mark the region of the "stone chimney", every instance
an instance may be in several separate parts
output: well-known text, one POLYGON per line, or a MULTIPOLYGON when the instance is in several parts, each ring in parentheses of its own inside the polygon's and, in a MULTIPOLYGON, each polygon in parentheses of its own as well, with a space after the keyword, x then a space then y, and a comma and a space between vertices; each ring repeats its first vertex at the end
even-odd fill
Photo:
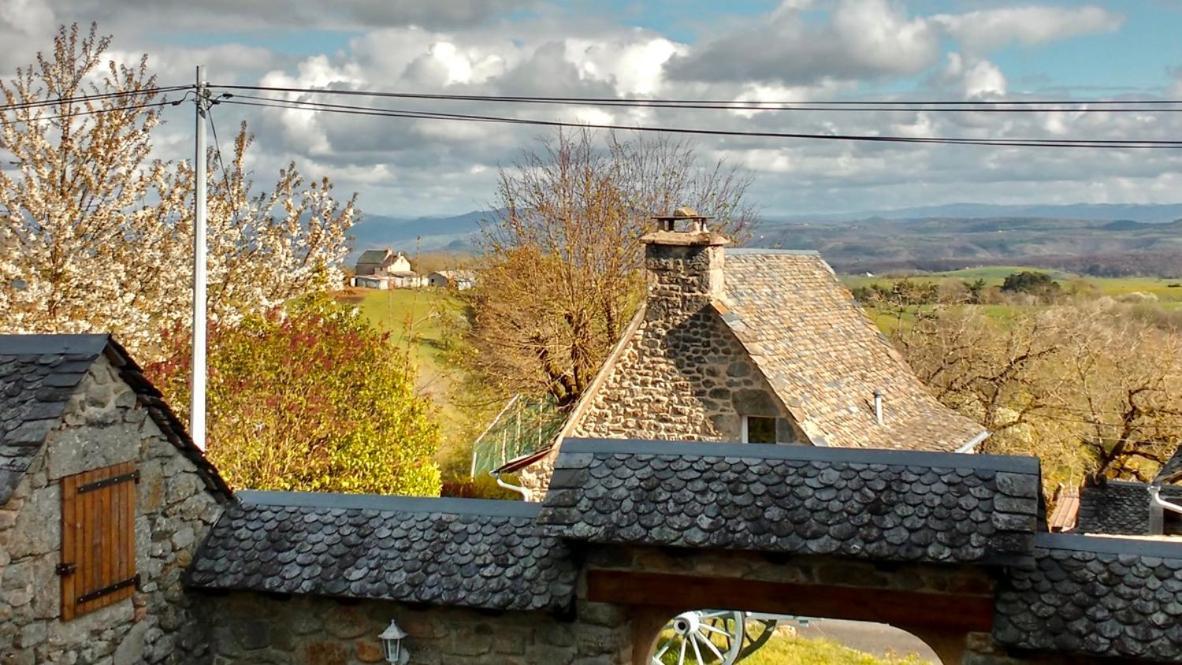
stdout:
POLYGON ((681 207, 667 215, 655 217, 659 225, 657 230, 642 236, 641 242, 645 244, 645 266, 648 280, 647 303, 650 318, 676 317, 677 311, 690 316, 713 300, 720 299, 723 293, 724 246, 730 241, 720 234, 710 231, 707 224, 708 218, 689 208, 681 207))

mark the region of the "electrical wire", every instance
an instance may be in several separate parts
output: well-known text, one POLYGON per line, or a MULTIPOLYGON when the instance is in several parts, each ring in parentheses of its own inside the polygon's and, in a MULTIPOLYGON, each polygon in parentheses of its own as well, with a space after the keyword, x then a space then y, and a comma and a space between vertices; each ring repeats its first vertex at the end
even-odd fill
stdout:
POLYGON ((26 118, 12 118, 8 122, 19 123, 26 123, 61 119, 104 114, 122 111, 171 106, 176 106, 183 102, 185 97, 174 100, 165 100, 154 102, 98 109, 82 110, 72 113, 47 116, 34 116, 26 118))
POLYGON ((64 103, 79 103, 140 95, 145 96, 175 92, 192 88, 192 86, 169 86, 167 87, 156 87, 130 91, 124 91, 41 100, 30 102, 22 102, 0 105, 0 112, 18 111, 28 109, 57 106, 64 103))
POLYGON ((934 144, 1013 147, 1172 149, 1182 148, 1182 141, 1152 140, 1009 139, 974 139, 947 137, 911 137, 884 135, 829 134, 707 129, 574 122, 516 118, 501 116, 450 113, 336 104, 223 93, 223 103, 250 106, 319 111, 354 115, 479 122, 570 128, 578 128, 739 137, 800 139, 890 143, 934 144))
POLYGON ((496 103, 692 109, 774 111, 877 111, 1000 112, 1012 113, 1047 112, 1182 112, 1182 100, 1155 100, 1151 99, 1125 100, 1022 100, 1000 101, 974 100, 951 101, 943 100, 898 101, 886 100, 831 100, 806 102, 747 100, 662 99, 573 97, 542 97, 390 92, 386 91, 239 85, 213 85, 218 89, 269 92, 445 101, 463 101, 496 103))
POLYGON ((220 148, 220 141, 217 134, 216 127, 213 117, 212 108, 206 112, 207 120, 211 131, 214 145, 215 156, 223 176, 223 181, 228 196, 230 188, 230 178, 223 159, 222 152, 220 148))

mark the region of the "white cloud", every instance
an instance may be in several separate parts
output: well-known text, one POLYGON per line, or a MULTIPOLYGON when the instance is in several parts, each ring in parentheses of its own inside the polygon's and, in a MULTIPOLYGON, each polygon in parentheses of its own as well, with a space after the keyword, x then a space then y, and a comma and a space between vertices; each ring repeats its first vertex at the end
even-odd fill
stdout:
POLYGON ((955 15, 938 15, 931 18, 933 22, 942 27, 968 51, 978 53, 994 50, 1010 44, 1035 45, 1082 35, 1117 30, 1123 22, 1123 17, 1098 6, 1066 7, 1042 6, 1022 6, 981 10, 955 15))
MULTIPOLYGON (((52 7, 61 20, 97 20, 106 25, 134 23, 141 24, 149 23, 163 30, 188 30, 215 29, 237 31, 254 28, 275 29, 281 27, 309 28, 338 30, 371 29, 390 26, 417 25, 432 27, 449 27, 478 25, 514 10, 526 8, 536 4, 536 0, 337 0, 329 2, 321 0, 203 0, 199 2, 188 0, 43 0, 37 3, 52 7)), ((15 3, 34 2, 38 0, 7 0, 15 3)))
POLYGON ((842 0, 823 24, 810 20, 792 3, 784 3, 768 17, 763 17, 690 50, 686 56, 673 59, 670 68, 673 77, 698 81, 751 81, 808 84, 830 79, 851 80, 918 73, 935 62, 939 54, 937 34, 925 19, 908 17, 896 6, 884 0, 842 0))
POLYGON ((954 52, 947 55, 947 63, 942 74, 942 82, 955 88, 965 99, 1002 98, 1006 95, 1007 83, 1005 76, 997 66, 988 60, 972 57, 967 58, 959 53, 954 52))
MULTIPOLYGON (((1009 45, 1037 44, 1112 28, 1120 18, 1092 7, 1008 5, 1001 0, 962 15, 909 14, 902 0, 787 0, 765 16, 722 18, 697 42, 612 22, 613 16, 589 16, 564 7, 508 16, 503 8, 526 6, 533 0, 492 0, 456 10, 459 3, 349 2, 343 5, 299 0, 251 45, 236 42, 279 0, 212 0, 190 11, 178 0, 0 0, 0 65, 30 62, 38 49, 47 49, 55 21, 101 19, 100 30, 116 34, 117 60, 131 62, 147 50, 163 84, 191 81, 194 62, 205 62, 214 81, 338 89, 584 97, 644 96, 793 102, 842 98, 1014 99, 1018 72, 1003 71, 989 51, 1009 45), (323 48, 268 49, 266 37, 296 34, 291 28, 325 40, 323 48), (317 31, 347 25, 351 37, 317 31), (171 20, 176 32, 159 32, 171 20)), ((771 214, 826 209, 875 208, 970 199, 1003 202, 1061 200, 1176 200, 1182 156, 1172 151, 1113 152, 870 144, 735 137, 690 137, 706 157, 723 157, 756 173, 752 201, 771 214)), ((309 176, 329 175, 343 196, 357 189, 366 211, 411 215, 455 212, 486 205, 494 195, 497 169, 553 130, 542 127, 371 117, 224 105, 213 110, 224 143, 240 119, 247 119, 258 138, 250 164, 261 181, 292 159, 309 176)), ((503 115, 525 119, 824 134, 979 137, 1175 138, 1182 130, 1182 114, 851 112, 704 111, 515 105, 344 97, 325 101, 400 108, 503 115)), ((166 110, 167 123, 155 138, 161 157, 191 157, 191 107, 166 110)), ((1182 97, 1181 70, 1165 85, 1182 97)))

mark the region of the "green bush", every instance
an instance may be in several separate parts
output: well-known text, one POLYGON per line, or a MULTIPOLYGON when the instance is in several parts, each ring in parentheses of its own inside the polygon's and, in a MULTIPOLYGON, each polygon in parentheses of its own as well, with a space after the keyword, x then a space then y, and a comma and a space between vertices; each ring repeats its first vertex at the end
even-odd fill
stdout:
MULTIPOLYGON (((208 358, 207 453, 230 484, 237 488, 423 495, 439 495, 441 475, 433 457, 440 444, 440 431, 427 398, 415 393, 413 368, 405 354, 387 343, 386 335, 365 322, 353 309, 315 295, 263 316, 249 317, 236 326, 218 325, 210 329, 208 358)), ((171 359, 148 368, 148 372, 180 414, 187 411, 189 399, 189 366, 188 335, 179 335, 171 359)))

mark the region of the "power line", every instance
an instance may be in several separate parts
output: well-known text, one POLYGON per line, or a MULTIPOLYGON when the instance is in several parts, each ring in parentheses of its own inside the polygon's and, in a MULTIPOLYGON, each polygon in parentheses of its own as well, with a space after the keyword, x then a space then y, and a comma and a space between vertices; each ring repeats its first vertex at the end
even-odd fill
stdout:
POLYGON ((225 166, 220 147, 220 141, 217 134, 213 117, 212 108, 207 113, 208 122, 210 127, 214 142, 215 152, 216 158, 223 176, 223 181, 228 197, 230 188, 230 180, 228 172, 225 166))
POLYGON ((1182 100, 1110 100, 1022 100, 1000 101, 973 100, 951 101, 922 100, 914 101, 868 100, 855 101, 835 100, 805 102, 749 100, 663 99, 575 97, 548 97, 411 93, 365 90, 347 90, 270 86, 220 85, 212 88, 228 90, 248 90, 266 92, 390 98, 414 100, 465 101, 495 103, 689 109, 775 111, 877 111, 1000 112, 1008 113, 1051 112, 1182 112, 1182 100))
POLYGON ((169 86, 167 87, 156 87, 130 91, 124 91, 50 99, 26 102, 22 102, 0 105, 0 112, 5 112, 56 106, 66 103, 71 104, 105 100, 115 98, 134 96, 146 96, 191 89, 192 86, 169 86))
POLYGON ((739 137, 803 139, 885 143, 937 144, 1012 147, 1099 148, 1172 149, 1182 148, 1182 141, 1156 140, 1008 139, 980 139, 945 137, 912 137, 885 135, 825 134, 789 132, 726 130, 574 122, 517 118, 499 116, 450 113, 335 104, 223 93, 224 103, 251 106, 318 111, 354 115, 512 124, 569 128, 585 128, 613 130, 739 137), (242 99, 255 101, 235 101, 242 99))
POLYGON ((25 118, 13 118, 9 122, 20 123, 27 123, 85 116, 98 115, 122 111, 169 106, 176 106, 184 101, 184 97, 174 100, 165 99, 161 101, 107 108, 86 110, 82 110, 72 113, 47 116, 36 116, 25 118))

